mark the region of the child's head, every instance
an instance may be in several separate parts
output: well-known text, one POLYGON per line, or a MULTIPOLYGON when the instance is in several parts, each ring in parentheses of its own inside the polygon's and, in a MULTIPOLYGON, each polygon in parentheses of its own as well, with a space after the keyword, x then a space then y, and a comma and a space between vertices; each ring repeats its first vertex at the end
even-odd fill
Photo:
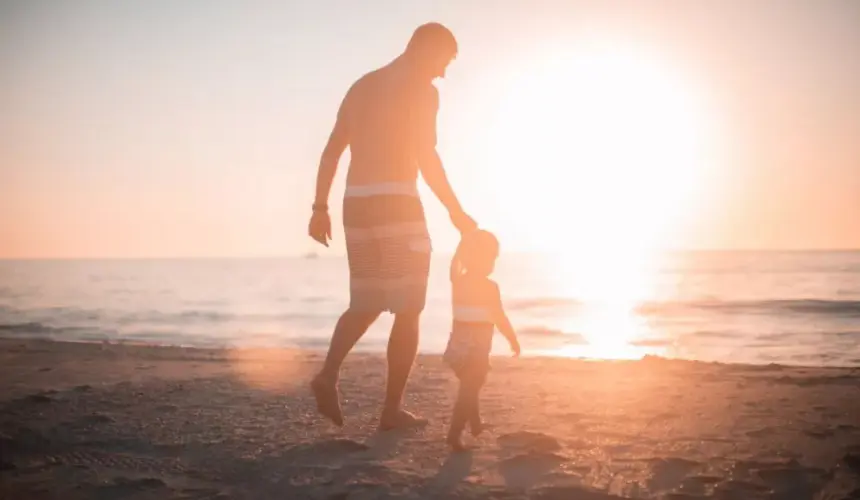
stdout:
POLYGON ((488 276, 493 272, 496 260, 499 254, 499 243, 496 237, 488 231, 482 230, 476 230, 463 235, 453 258, 451 269, 451 279, 466 273, 479 275, 484 277, 488 276))

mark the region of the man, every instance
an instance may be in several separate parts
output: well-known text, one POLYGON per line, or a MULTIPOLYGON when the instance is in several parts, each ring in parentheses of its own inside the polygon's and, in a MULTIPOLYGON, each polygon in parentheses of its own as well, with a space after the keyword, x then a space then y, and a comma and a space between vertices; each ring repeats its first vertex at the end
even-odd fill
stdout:
POLYGON ((405 386, 417 353, 419 318, 425 304, 431 247, 422 205, 417 193, 417 179, 419 171, 429 187, 447 209, 455 226, 461 233, 475 228, 476 224, 462 209, 448 181, 436 148, 436 119, 439 97, 432 81, 445 75, 446 69, 457 54, 457 43, 450 30, 437 23, 428 23, 416 29, 404 53, 387 65, 365 75, 353 84, 342 101, 334 127, 321 157, 309 233, 313 239, 327 246, 332 234, 327 201, 339 160, 346 147, 350 146, 351 156, 343 205, 343 218, 350 273, 350 305, 337 322, 323 368, 311 383, 319 412, 341 427, 343 422, 337 386, 341 364, 351 349, 382 312, 389 311, 395 315, 387 350, 388 371, 386 395, 380 421, 380 430, 409 427, 424 422, 400 407, 405 386))

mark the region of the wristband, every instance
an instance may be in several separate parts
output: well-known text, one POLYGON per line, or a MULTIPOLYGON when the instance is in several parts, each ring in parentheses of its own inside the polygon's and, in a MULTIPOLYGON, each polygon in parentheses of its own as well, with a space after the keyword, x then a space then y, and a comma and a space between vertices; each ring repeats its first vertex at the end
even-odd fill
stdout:
POLYGON ((315 212, 327 212, 328 210, 328 206, 324 204, 316 204, 316 203, 312 205, 312 210, 315 212))

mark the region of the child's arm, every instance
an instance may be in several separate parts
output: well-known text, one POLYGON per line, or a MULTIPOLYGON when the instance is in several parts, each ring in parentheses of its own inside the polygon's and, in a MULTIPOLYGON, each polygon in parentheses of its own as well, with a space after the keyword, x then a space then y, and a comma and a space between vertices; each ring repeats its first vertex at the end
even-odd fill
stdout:
POLYGON ((492 312, 492 318, 495 325, 498 330, 507 340, 514 355, 519 357, 520 351, 520 346, 515 332, 504 310, 498 285, 492 283, 492 299, 493 303, 492 312))

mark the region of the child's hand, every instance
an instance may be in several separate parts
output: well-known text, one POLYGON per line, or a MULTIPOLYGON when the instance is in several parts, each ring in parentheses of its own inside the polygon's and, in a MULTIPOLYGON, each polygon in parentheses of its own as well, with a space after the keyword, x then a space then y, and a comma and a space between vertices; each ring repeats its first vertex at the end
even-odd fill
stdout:
POLYGON ((517 338, 515 337, 511 337, 513 338, 509 339, 510 348, 512 352, 514 357, 519 357, 521 353, 521 348, 517 338))

